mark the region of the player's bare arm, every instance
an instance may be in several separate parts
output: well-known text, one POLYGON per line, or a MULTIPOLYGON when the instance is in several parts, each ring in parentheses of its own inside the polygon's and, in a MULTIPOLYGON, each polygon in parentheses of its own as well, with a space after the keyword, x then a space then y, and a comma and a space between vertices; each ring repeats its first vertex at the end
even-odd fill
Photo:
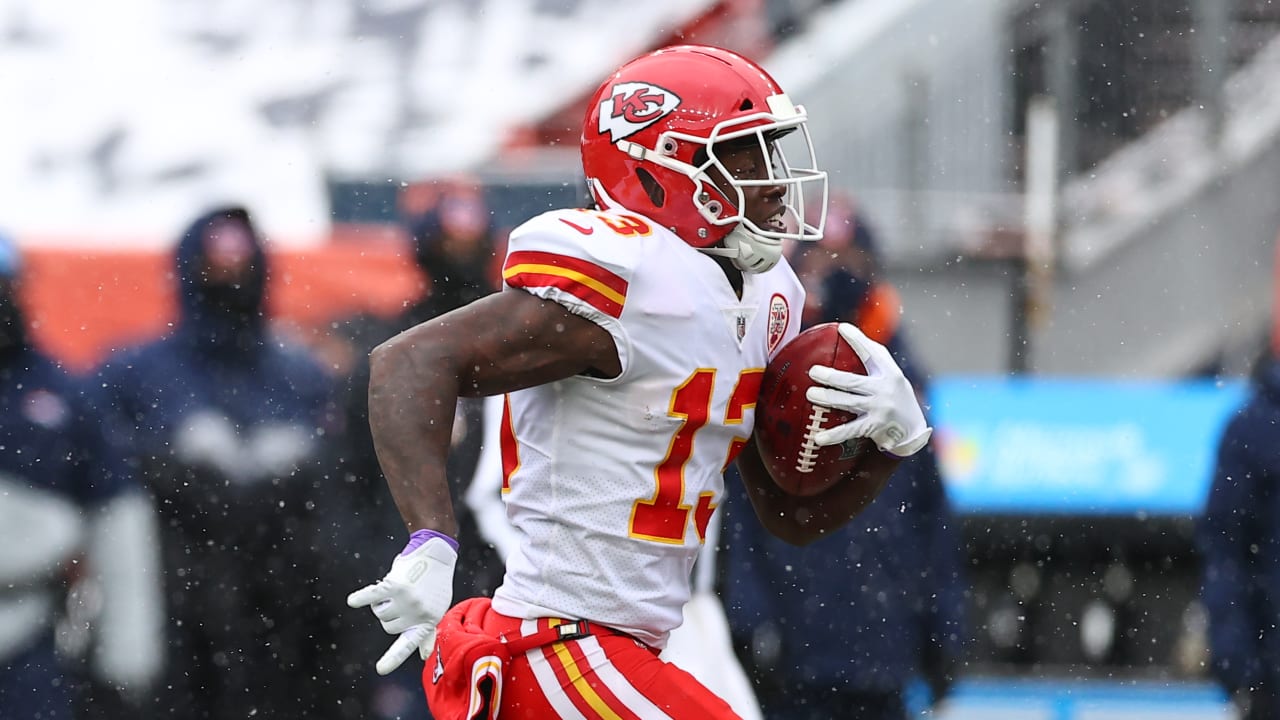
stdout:
POLYGON ((772 535, 794 545, 805 545, 823 537, 852 519, 880 494, 901 459, 884 453, 874 453, 868 456, 868 462, 859 468, 859 478, 842 478, 825 491, 816 495, 802 497, 783 492, 772 480, 760 457, 756 444, 753 439, 743 449, 737 460, 739 471, 758 519, 772 535))
POLYGON ((373 350, 369 394, 369 420, 377 454, 395 501, 410 531, 430 529, 452 536, 457 532, 444 468, 457 400, 460 396, 486 396, 518 390, 585 373, 611 378, 621 371, 616 349, 608 332, 595 323, 572 314, 562 306, 519 290, 505 290, 405 331, 373 350))

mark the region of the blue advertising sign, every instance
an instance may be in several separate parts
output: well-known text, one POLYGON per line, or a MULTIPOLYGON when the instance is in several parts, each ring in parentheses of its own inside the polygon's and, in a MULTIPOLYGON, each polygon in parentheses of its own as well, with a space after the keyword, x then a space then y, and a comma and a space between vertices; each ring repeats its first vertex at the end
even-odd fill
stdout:
POLYGON ((976 677, 959 680, 942 706, 933 711, 934 720, 1130 720, 1233 720, 1236 714, 1224 691, 1215 684, 1194 681, 1118 680, 1085 680, 1078 678, 1056 678, 1026 679, 976 677))
POLYGON ((930 387, 931 416, 948 497, 959 512, 1082 514, 1195 514, 1201 510, 1208 493, 1219 434, 1246 394, 1244 381, 1131 381, 1019 378, 984 378, 952 377, 935 380, 930 387))

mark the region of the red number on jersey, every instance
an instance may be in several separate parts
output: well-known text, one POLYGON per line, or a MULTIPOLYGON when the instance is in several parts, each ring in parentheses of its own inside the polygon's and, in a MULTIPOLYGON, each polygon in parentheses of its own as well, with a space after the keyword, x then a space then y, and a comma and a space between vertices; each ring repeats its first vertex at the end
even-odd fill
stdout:
POLYGON ((646 236, 651 234, 652 230, 648 223, 636 216, 624 214, 606 214, 600 213, 599 217, 602 222, 620 235, 627 236, 646 236))
POLYGON ((655 496, 648 500, 637 500, 634 505, 630 524, 632 536, 664 543, 683 543, 690 506, 681 504, 684 493, 684 467, 692 455, 694 434, 708 421, 716 371, 712 369, 698 369, 672 394, 669 410, 669 416, 684 418, 682 424, 671 440, 666 457, 655 469, 656 487, 655 496))
MULTIPOLYGON (((684 467, 692 456, 694 435, 708 422, 716 373, 713 369, 702 368, 697 370, 672 393, 668 415, 683 419, 672 439, 666 456, 655 470, 656 490, 652 498, 635 501, 630 524, 630 536, 653 541, 674 544, 683 543, 690 511, 694 511, 695 529, 701 542, 705 540, 706 529, 715 507, 712 492, 700 493, 695 509, 682 503, 684 492, 684 467)), ((754 368, 741 372, 726 409, 725 424, 743 423, 746 409, 755 406, 764 369, 754 368)), ((748 438, 733 438, 727 454, 725 469, 746 443, 748 438)))

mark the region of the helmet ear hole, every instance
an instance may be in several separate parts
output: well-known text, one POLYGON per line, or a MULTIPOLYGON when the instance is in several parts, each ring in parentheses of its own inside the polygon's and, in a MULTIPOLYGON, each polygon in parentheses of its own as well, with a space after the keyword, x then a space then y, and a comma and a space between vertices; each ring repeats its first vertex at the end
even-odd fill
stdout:
POLYGON ((665 203, 665 191, 656 179, 650 172, 643 168, 636 168, 635 173, 642 187, 655 207, 662 208, 665 203))

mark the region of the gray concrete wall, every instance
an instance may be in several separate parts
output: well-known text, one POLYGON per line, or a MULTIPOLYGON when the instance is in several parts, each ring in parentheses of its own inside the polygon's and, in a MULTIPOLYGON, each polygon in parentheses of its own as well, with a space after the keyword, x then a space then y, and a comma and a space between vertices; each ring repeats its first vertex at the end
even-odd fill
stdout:
POLYGON ((955 193, 996 193, 1008 191, 1005 169, 1010 147, 1006 134, 1008 53, 1005 48, 1007 0, 862 0, 832 4, 814 16, 807 34, 780 48, 765 64, 794 100, 806 106, 811 119, 809 125, 821 166, 830 173, 832 187, 850 190, 866 197, 880 190, 930 190, 930 207, 919 207, 921 198, 904 192, 888 193, 866 204, 867 213, 883 228, 895 256, 938 252, 945 240, 938 227, 954 214, 947 203, 972 204, 972 197, 957 197, 955 193))
MULTIPOLYGON (((1079 271, 1056 278, 1047 312, 1031 336, 1030 370, 1046 374, 1163 377, 1181 375, 1214 360, 1219 352, 1241 352, 1269 326, 1275 274, 1276 239, 1280 229, 1280 142, 1275 142, 1252 159, 1202 188, 1188 200, 1154 219, 1109 254, 1079 271)), ((907 329, 920 355, 935 373, 1002 373, 1008 371, 1012 278, 1007 267, 964 261, 943 266, 893 268, 890 275, 903 294, 907 329)), ((1237 367, 1247 365, 1248 358, 1234 358, 1237 367)))
POLYGON ((1162 216, 1113 253, 1077 275, 1061 278, 1056 285, 1051 320, 1036 338, 1032 359, 1035 369, 1049 373, 1177 375, 1200 366, 1246 331, 1266 324, 1270 315, 1275 271, 1275 242, 1280 229, 1280 145, 1278 141, 1231 174, 1210 183, 1188 202, 1162 216))

